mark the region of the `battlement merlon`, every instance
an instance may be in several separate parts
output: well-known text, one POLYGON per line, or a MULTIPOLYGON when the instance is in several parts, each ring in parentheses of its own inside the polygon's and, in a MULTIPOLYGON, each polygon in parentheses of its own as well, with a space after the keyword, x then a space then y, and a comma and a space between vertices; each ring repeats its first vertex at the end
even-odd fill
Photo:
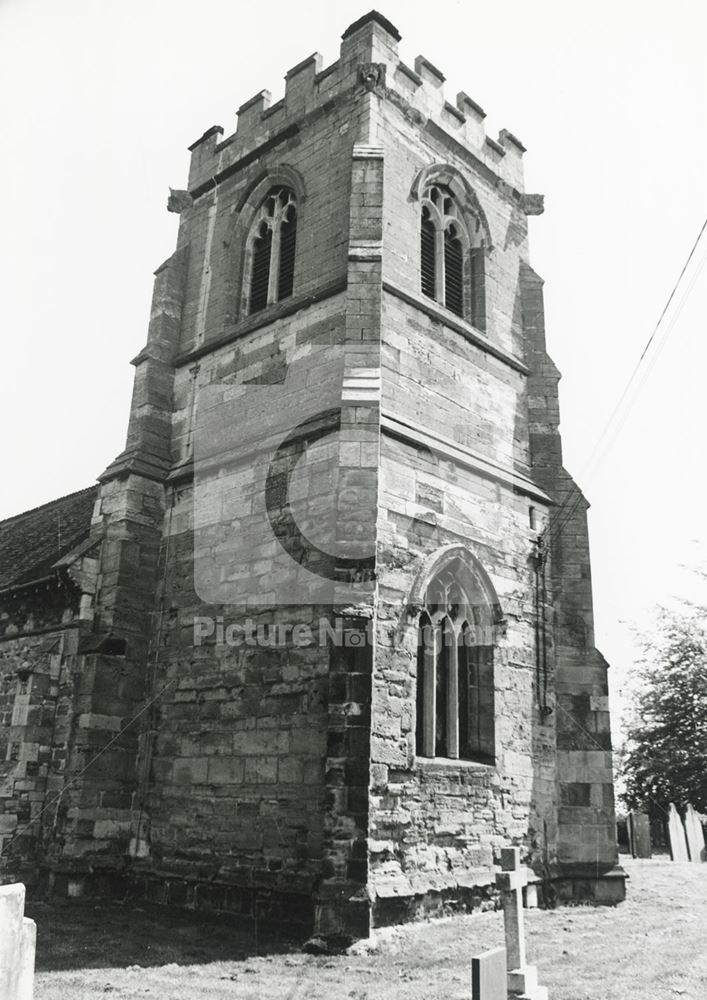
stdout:
POLYGON ((247 162, 264 144, 279 141, 288 130, 296 131, 297 123, 333 100, 347 100, 357 89, 372 91, 384 100, 388 96, 432 127, 441 130, 470 151, 508 186, 521 194, 524 189, 522 157, 526 147, 511 131, 502 128, 496 140, 487 135, 484 126, 485 112, 473 98, 461 90, 453 104, 444 98, 445 75, 426 56, 416 56, 413 69, 399 58, 398 44, 402 37, 393 24, 374 9, 350 25, 342 35, 339 60, 322 69, 322 56, 314 52, 285 73, 285 96, 271 105, 271 94, 264 89, 238 107, 236 131, 224 138, 220 126, 213 126, 189 148, 192 153, 188 189, 193 196, 199 197, 218 184, 243 160, 247 162))

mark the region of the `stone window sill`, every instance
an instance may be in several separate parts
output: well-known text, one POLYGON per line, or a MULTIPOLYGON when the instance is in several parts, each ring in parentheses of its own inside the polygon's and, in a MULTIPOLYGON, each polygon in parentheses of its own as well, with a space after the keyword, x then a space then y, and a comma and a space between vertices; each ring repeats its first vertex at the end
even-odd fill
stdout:
POLYGON ((442 306, 435 300, 399 287, 388 281, 383 281, 383 287, 386 292, 419 309, 435 320, 463 335, 468 341, 485 352, 491 354, 511 367, 525 375, 529 375, 529 369, 521 360, 499 345, 492 342, 489 338, 488 332, 483 333, 461 317, 442 306))
POLYGON ((428 771, 447 771, 456 769, 475 770, 485 772, 491 772, 495 771, 495 764, 491 763, 464 759, 457 759, 437 757, 433 758, 417 756, 414 761, 413 766, 418 769, 428 771))
POLYGON ((211 338, 179 355, 175 363, 177 367, 198 360, 205 355, 263 327, 270 325, 299 311, 342 292, 346 290, 347 284, 346 277, 332 282, 316 291, 292 295, 278 302, 270 304, 258 312, 244 315, 230 325, 226 332, 211 338))

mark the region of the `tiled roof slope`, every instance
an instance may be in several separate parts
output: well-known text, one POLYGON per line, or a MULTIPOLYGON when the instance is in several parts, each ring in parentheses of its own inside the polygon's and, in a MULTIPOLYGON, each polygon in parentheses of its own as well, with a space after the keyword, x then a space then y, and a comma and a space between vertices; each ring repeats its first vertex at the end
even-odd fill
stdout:
POLYGON ((92 511, 99 488, 95 485, 58 499, 0 522, 0 590, 39 579, 48 575, 54 563, 89 536, 92 511))

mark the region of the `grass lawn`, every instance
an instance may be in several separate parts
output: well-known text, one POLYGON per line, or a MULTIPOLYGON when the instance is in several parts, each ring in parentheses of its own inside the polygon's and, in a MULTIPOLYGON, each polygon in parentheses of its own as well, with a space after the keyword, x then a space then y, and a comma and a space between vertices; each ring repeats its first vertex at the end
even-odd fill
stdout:
MULTIPOLYGON (((470 1000, 470 956, 503 942, 501 913, 487 913, 407 926, 381 932, 375 945, 359 944, 350 953, 339 957, 308 956, 295 949, 269 949, 233 935, 226 921, 203 921, 191 915, 117 904, 68 903, 27 908, 38 923, 39 942, 35 1000, 203 1000, 415 1000, 470 1000)), ((704 1000, 707 996, 707 865, 675 865, 666 860, 636 861, 622 859, 630 876, 627 901, 616 908, 575 907, 546 911, 525 911, 529 960, 538 965, 540 982, 548 986, 551 1000, 658 1000, 681 997, 687 1000, 704 1000)))

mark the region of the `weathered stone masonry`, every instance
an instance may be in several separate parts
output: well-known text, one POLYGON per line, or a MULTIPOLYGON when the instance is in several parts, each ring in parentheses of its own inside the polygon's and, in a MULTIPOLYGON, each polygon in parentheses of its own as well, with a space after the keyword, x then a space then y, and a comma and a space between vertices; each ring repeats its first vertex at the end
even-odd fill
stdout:
MULTIPOLYGON (((398 56, 398 32, 373 12, 348 28, 332 67, 313 55, 286 73, 285 97, 273 105, 265 90, 241 106, 234 135, 212 127, 193 145, 188 187, 169 199, 180 220, 176 252, 157 272, 147 344, 138 356, 126 449, 102 474, 93 516, 69 562, 88 559, 57 629, 40 636, 17 615, 3 634, 3 709, 7 744, 0 818, 8 874, 31 873, 71 894, 120 884, 162 902, 221 910, 240 920, 345 938, 364 935, 374 925, 454 908, 491 905, 494 863, 501 845, 521 844, 529 868, 561 897, 616 901, 624 892, 615 846, 606 664, 594 647, 585 501, 577 506, 566 532, 552 532, 553 514, 576 490, 561 462, 556 370, 546 354, 541 283, 528 263, 527 218, 542 211, 542 198, 523 192, 522 145, 509 131, 487 138, 481 108, 466 93, 445 102, 442 73, 422 56, 409 68, 398 56), (456 755, 453 700, 447 704, 447 752, 419 753, 423 682, 417 631, 431 591, 452 567, 484 630, 484 656, 492 665, 493 753, 456 755), (451 309, 421 290, 420 241, 422 202, 434 190, 451 199, 475 250, 463 252, 464 309, 451 309), (283 190, 297 210, 292 294, 269 281, 267 305, 252 312, 248 293, 255 271, 253 226, 269 192, 283 190), (241 625, 249 619, 262 628, 339 622, 346 640, 305 645, 229 645, 215 626, 196 636, 197 621, 241 625), (307 576, 323 580, 301 604, 278 597, 307 576), (283 413, 296 428, 268 466, 283 413), (317 463, 305 485, 296 473, 303 454, 317 463), (267 493, 272 534, 262 535, 262 499, 267 493), (42 811, 42 818, 19 838, 15 831, 42 811)), ((54 614, 55 597, 37 600, 38 615, 54 614)), ((468 697, 426 687, 425 699, 468 697)), ((16 591, 1 602, 10 619, 16 591)))

